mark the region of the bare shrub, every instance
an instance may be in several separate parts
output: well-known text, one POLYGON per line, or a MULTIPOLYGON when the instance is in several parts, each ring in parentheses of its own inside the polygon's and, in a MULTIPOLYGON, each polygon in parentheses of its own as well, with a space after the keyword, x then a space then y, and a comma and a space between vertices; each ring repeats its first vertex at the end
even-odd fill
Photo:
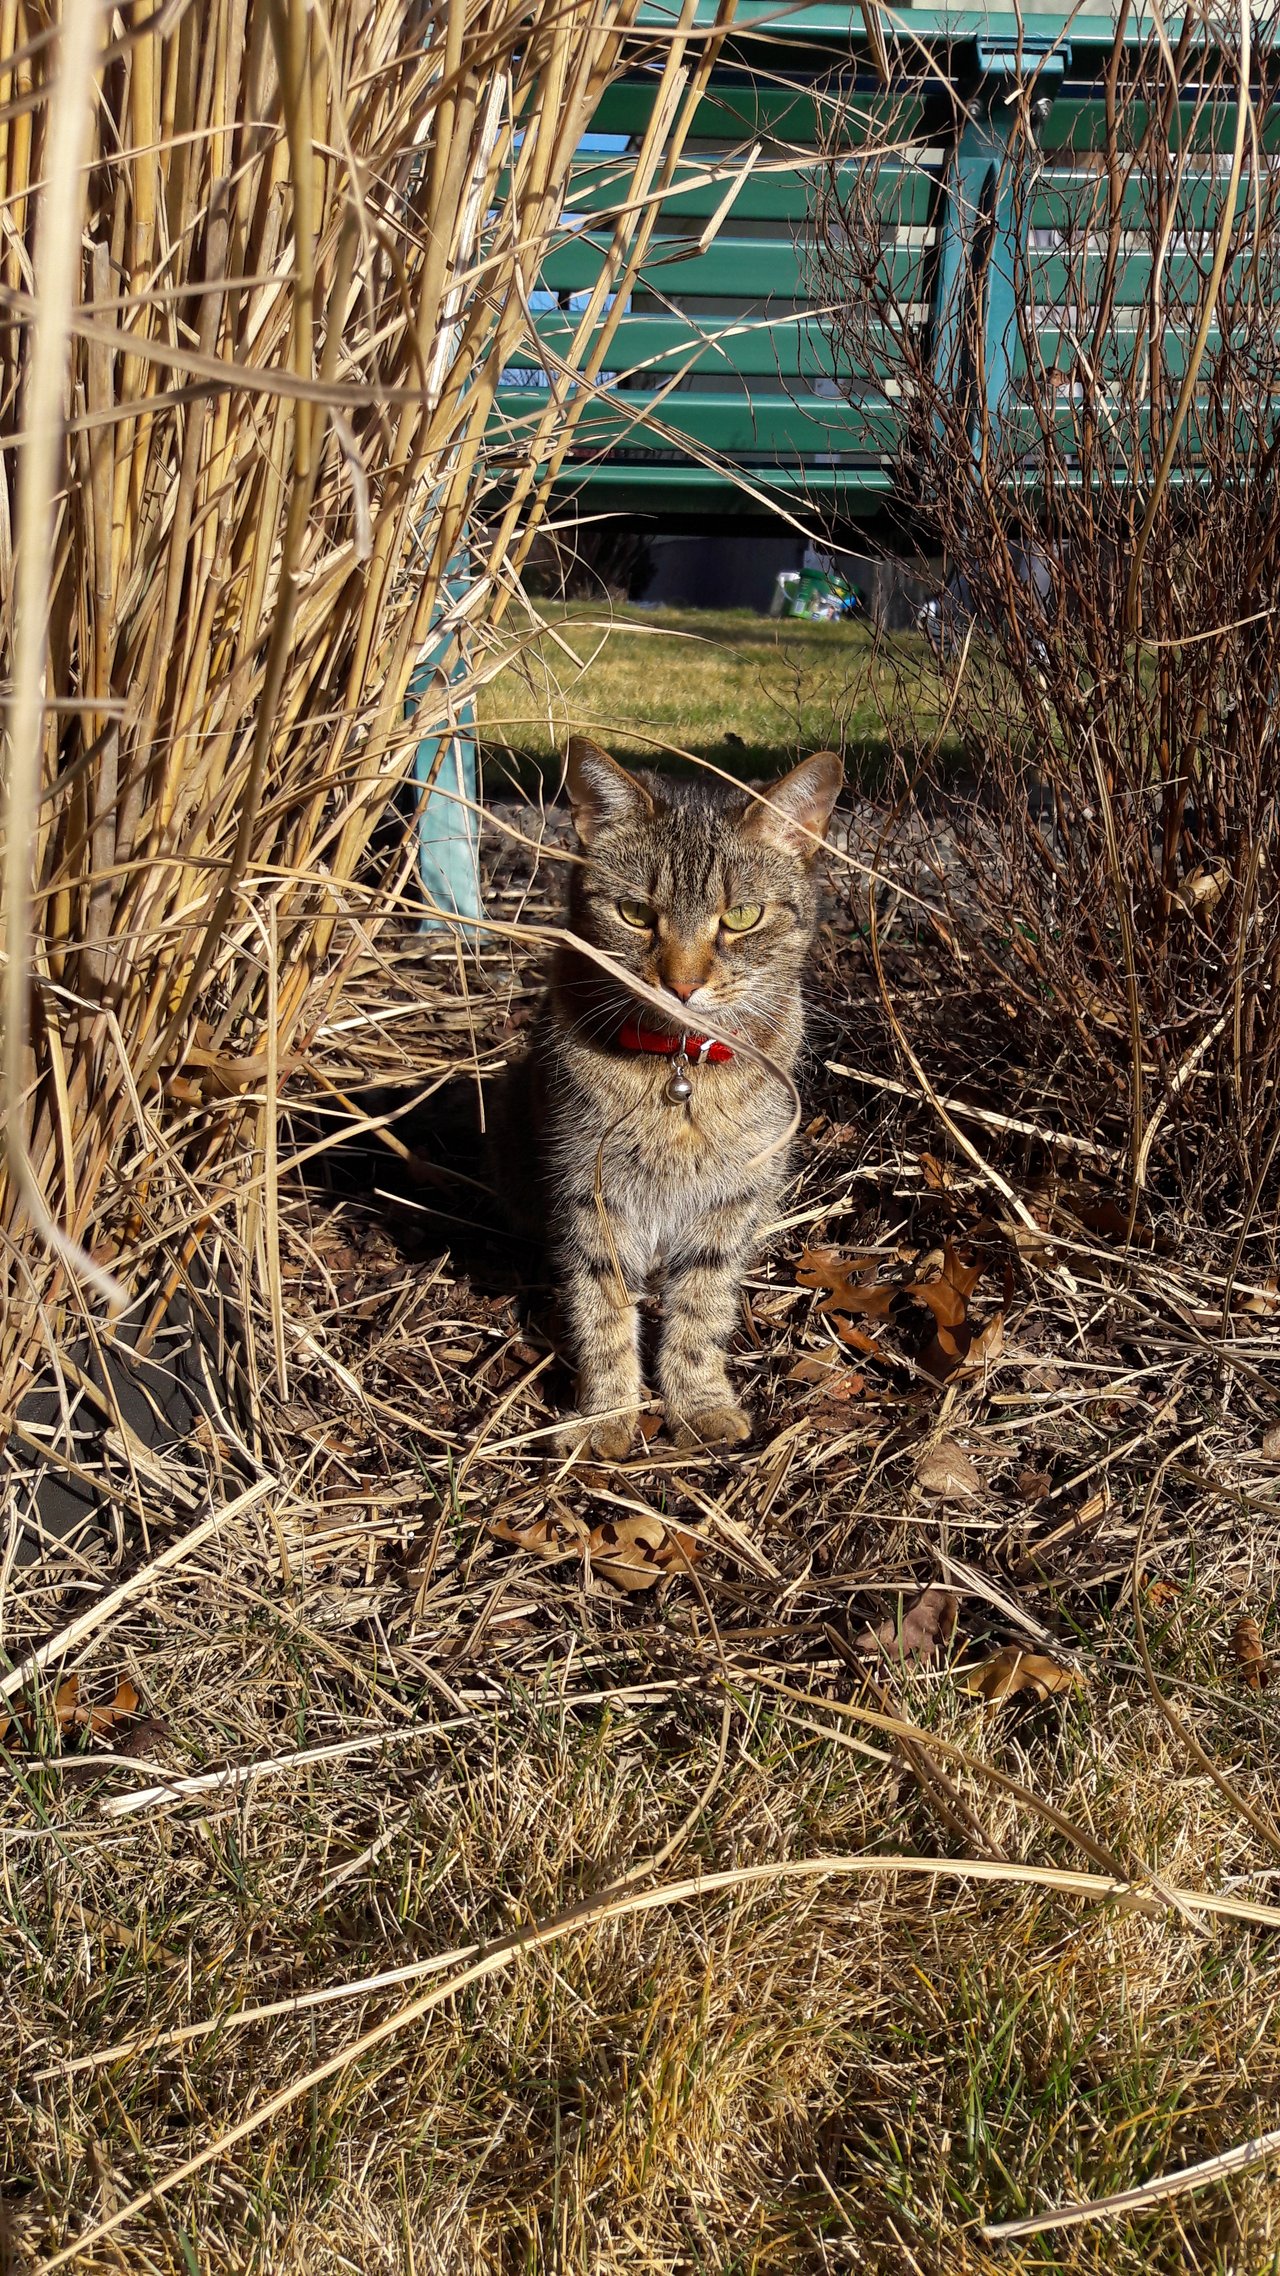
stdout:
MULTIPOLYGON (((913 787, 946 797, 957 845, 942 880, 947 936, 1000 982, 1010 1061, 1068 1068, 1075 1114, 1100 1125, 1124 1152, 1132 1194, 1158 1174, 1207 1201, 1265 1186, 1276 1150, 1280 1025, 1275 716, 1279 658, 1280 171, 1273 160, 1280 58, 1268 34, 1204 36, 1189 17, 1175 50, 1155 31, 1139 52, 1115 38, 1101 100, 1076 116, 1074 149, 1041 146, 1047 99, 1033 71, 1015 101, 1006 155, 992 173, 954 294, 928 325, 911 322, 887 252, 881 167, 850 180, 831 165, 819 205, 821 260, 845 385, 896 410, 898 499, 949 569, 932 621, 950 720, 972 779, 959 798, 931 752, 913 754, 913 787), (1009 324, 985 324, 986 294, 1012 290, 1009 324)), ((987 97, 955 104, 956 131, 987 97)))

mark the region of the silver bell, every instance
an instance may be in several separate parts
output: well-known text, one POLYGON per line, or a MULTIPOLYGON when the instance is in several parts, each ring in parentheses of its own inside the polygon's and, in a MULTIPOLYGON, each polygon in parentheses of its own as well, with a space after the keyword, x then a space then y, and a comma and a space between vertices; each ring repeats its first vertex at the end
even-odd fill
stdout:
POLYGON ((689 1075, 689 1063, 687 1057, 682 1053, 676 1057, 670 1078, 665 1088, 665 1096, 668 1101, 677 1105, 685 1103, 692 1096, 692 1085, 689 1075))

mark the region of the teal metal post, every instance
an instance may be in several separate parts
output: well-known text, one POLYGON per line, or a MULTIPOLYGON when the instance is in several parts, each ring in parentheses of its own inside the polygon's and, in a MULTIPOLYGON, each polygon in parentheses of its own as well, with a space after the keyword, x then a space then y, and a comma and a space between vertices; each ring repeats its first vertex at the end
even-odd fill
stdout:
MULTIPOLYGON (((473 700, 467 696, 457 704, 453 731, 425 736, 416 748, 413 781, 425 790, 418 819, 419 867, 423 886, 431 906, 442 914, 425 916, 424 929, 438 928, 450 915, 473 921, 483 916, 478 871, 479 810, 476 724, 473 700)), ((465 677, 466 664, 458 634, 444 630, 415 670, 409 686, 409 717, 420 707, 429 690, 442 688, 465 677)), ((445 586, 445 608, 462 600, 468 583, 465 567, 456 565, 445 586)))
POLYGON ((966 397, 969 450, 979 456, 983 426, 974 373, 967 368, 967 357, 979 339, 983 344, 986 428, 993 442, 1012 391, 1019 273, 1023 272, 1029 183, 1019 184, 1012 154, 1017 105, 1009 99, 1019 80, 1035 73, 1038 85, 1057 83, 1071 50, 1025 34, 1019 46, 977 42, 979 80, 948 162, 940 218, 940 241, 934 300, 933 365, 938 386, 949 395, 966 397))

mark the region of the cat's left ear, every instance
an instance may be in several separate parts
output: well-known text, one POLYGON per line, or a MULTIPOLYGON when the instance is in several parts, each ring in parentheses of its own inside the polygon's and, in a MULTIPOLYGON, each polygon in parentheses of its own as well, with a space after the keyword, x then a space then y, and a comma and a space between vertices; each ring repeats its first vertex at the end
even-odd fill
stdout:
POLYGON ((820 751, 807 758, 761 793, 752 803, 740 827, 742 835, 803 861, 811 861, 819 849, 844 780, 843 762, 834 751, 820 751))
POLYGON ((644 785, 620 766, 606 751, 586 737, 573 737, 568 744, 566 782, 573 823, 581 844, 589 845, 606 822, 651 817, 655 804, 644 785))

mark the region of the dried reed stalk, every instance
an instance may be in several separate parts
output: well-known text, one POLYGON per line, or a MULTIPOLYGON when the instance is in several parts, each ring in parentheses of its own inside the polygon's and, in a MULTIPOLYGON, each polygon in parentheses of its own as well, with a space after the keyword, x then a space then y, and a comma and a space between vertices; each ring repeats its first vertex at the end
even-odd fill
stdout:
POLYGON ((191 1246, 230 1205, 280 1316, 272 1169, 277 1098, 361 947, 352 911, 385 913, 413 871, 407 853, 374 875, 369 845, 421 736, 447 724, 466 688, 463 625, 500 617, 607 349, 734 2, 695 35, 693 0, 657 35, 637 30, 638 0, 382 0, 318 9, 301 0, 221 0, 210 9, 0 1, 0 397, 9 438, 0 490, 0 668, 8 687, 7 1134, 0 1209, 8 1316, 0 1402, 14 1394, 40 1334, 56 1343, 68 1305, 85 1309, 87 1255, 135 1287, 175 1235, 191 1246), (496 453, 491 415, 502 370, 531 331, 530 299, 561 218, 571 161, 608 82, 641 60, 652 68, 655 102, 596 287, 541 414, 496 453), (456 642, 412 725, 405 694, 427 642, 456 642), (444 580, 465 540, 476 572, 462 607, 448 606, 444 580))

